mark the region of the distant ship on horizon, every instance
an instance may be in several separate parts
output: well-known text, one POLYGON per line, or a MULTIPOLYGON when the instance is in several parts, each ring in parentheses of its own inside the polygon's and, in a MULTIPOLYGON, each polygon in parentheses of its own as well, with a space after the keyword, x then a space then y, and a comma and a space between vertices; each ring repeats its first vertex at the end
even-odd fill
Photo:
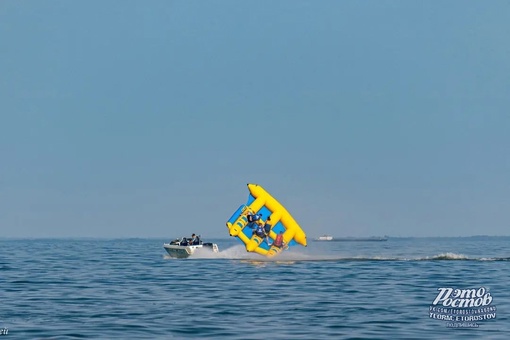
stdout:
POLYGON ((387 235, 381 236, 361 237, 334 237, 330 235, 324 235, 317 238, 316 241, 387 241, 389 237, 387 235))
POLYGON ((317 241, 329 241, 333 240, 333 237, 329 235, 324 235, 319 237, 318 236, 317 241))

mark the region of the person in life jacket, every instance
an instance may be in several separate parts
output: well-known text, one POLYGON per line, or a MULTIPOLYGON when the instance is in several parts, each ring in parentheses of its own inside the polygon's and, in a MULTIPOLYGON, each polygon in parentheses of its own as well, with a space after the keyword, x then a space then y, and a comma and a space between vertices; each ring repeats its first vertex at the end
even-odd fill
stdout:
POLYGON ((283 231, 279 231, 281 232, 276 236, 275 242, 274 240, 273 245, 279 248, 281 248, 283 247, 285 243, 283 239, 283 231))
POLYGON ((267 236, 268 234, 269 236, 271 229, 271 219, 269 215, 264 225, 264 230, 267 236))
POLYGON ((248 211, 246 214, 247 221, 250 223, 256 222, 256 221, 260 220, 261 215, 259 214, 254 214, 248 211))
POLYGON ((266 233, 263 225, 262 224, 258 224, 256 228, 253 232, 254 235, 256 235, 261 238, 265 238, 268 245, 271 246, 270 239, 269 241, 268 233, 266 233))
POLYGON ((259 225, 261 222, 261 214, 253 214, 249 212, 248 212, 246 217, 247 217, 248 224, 247 224, 250 228, 254 229, 255 225, 259 225))

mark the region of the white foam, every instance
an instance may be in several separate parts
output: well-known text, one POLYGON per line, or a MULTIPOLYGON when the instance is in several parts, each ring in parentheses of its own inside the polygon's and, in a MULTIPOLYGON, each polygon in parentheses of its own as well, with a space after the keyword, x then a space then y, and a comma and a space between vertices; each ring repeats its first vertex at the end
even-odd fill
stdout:
POLYGON ((467 256, 463 254, 459 254, 450 252, 445 252, 447 253, 442 253, 431 258, 433 259, 437 259, 454 260, 464 260, 469 258, 467 256))

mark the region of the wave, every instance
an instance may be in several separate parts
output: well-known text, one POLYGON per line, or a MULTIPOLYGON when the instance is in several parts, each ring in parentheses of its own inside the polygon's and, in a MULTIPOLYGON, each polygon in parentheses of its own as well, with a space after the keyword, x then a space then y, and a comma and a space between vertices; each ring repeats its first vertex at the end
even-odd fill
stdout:
MULTIPOLYGON (((225 259, 232 260, 264 262, 292 262, 315 261, 349 261, 353 262, 372 261, 392 261, 396 262, 403 261, 407 262, 414 261, 510 261, 510 257, 470 257, 466 255, 449 252, 442 253, 431 256, 409 257, 403 257, 383 256, 379 255, 373 256, 347 256, 311 254, 306 254, 290 250, 283 253, 275 257, 271 258, 264 257, 257 254, 246 252, 245 246, 237 245, 216 253, 209 251, 205 251, 197 252, 187 259, 225 259)), ((164 259, 173 259, 165 254, 164 259)))
POLYGON ((444 253, 442 253, 438 255, 430 257, 426 257, 421 259, 416 259, 419 260, 425 261, 428 260, 444 260, 467 261, 510 261, 510 257, 469 257, 463 254, 459 254, 448 252, 444 253))

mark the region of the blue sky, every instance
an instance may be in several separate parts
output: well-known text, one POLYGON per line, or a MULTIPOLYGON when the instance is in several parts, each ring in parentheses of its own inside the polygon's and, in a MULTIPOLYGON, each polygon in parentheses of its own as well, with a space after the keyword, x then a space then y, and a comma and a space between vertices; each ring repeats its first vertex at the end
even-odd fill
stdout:
POLYGON ((0 1, 0 237, 175 237, 196 232, 208 237, 228 237, 225 222, 247 197, 246 183, 259 183, 284 204, 310 237, 326 233, 341 236, 433 236, 510 235, 510 43, 509 3, 505 1, 180 1, 0 1))

